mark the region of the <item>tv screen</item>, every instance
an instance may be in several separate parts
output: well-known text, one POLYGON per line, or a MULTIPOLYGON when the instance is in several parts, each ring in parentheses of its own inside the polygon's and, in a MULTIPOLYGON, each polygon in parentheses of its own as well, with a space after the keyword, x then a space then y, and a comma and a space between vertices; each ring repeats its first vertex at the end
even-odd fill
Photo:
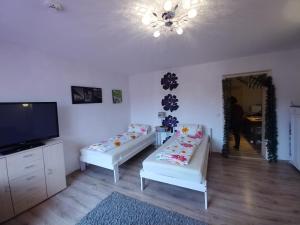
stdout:
POLYGON ((0 103, 0 149, 14 145, 24 144, 25 143, 39 141, 57 137, 59 136, 58 118, 57 111, 57 103, 53 102, 38 102, 36 103, 0 103))

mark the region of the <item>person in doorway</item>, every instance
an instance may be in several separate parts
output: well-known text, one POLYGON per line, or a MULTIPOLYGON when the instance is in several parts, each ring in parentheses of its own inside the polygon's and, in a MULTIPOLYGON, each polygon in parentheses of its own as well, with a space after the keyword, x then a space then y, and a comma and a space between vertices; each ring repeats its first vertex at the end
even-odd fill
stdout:
POLYGON ((230 98, 231 108, 231 129, 234 136, 235 141, 235 145, 234 148, 238 151, 240 147, 240 135, 242 128, 243 122, 243 118, 244 112, 242 108, 238 103, 237 99, 235 97, 231 96, 230 98))

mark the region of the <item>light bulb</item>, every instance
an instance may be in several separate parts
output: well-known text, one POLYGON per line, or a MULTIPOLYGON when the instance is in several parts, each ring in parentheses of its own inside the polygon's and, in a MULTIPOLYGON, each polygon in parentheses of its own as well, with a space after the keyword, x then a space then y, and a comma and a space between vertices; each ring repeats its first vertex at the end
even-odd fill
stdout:
POLYGON ((191 4, 190 0, 182 0, 182 7, 185 9, 190 9, 191 5, 191 4))
POLYGON ((154 37, 157 38, 160 36, 160 32, 159 31, 155 31, 153 34, 154 37))
POLYGON ((189 18, 193 18, 197 16, 197 12, 196 9, 192 9, 188 11, 188 16, 189 18))
POLYGON ((183 29, 180 27, 179 26, 176 30, 176 31, 178 35, 182 35, 183 33, 183 29))
POLYGON ((142 19, 142 23, 145 25, 149 25, 151 23, 151 19, 150 19, 149 15, 145 15, 142 19))
POLYGON ((170 11, 172 8, 172 1, 171 0, 167 0, 164 4, 164 8, 166 11, 170 11))

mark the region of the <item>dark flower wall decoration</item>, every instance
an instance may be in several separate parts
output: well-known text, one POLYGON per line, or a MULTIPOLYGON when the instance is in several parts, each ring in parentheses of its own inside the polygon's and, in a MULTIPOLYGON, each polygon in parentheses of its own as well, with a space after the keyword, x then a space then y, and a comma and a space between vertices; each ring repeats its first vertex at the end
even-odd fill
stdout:
POLYGON ((178 86, 178 81, 177 83, 178 78, 175 73, 171 73, 169 72, 164 75, 164 76, 161 80, 161 85, 164 87, 162 88, 166 90, 170 89, 172 92, 172 90, 177 88, 178 86))
POLYGON ((172 132, 173 130, 173 128, 176 127, 179 122, 176 117, 174 117, 170 115, 168 116, 162 121, 162 125, 169 128, 172 132))
MULTIPOLYGON (((164 74, 163 78, 161 80, 161 84, 164 90, 168 90, 172 91, 172 90, 177 88, 179 84, 177 83, 178 78, 175 73, 167 72, 169 73, 164 74)), ((165 111, 169 111, 171 112, 175 111, 179 108, 178 101, 176 95, 168 94, 161 101, 162 106, 165 111)), ((171 132, 173 132, 173 128, 176 127, 179 122, 176 117, 169 115, 162 121, 162 126, 168 127, 171 132)))
POLYGON ((162 99, 161 103, 163 107, 164 110, 166 111, 170 110, 172 112, 178 109, 179 108, 178 101, 177 97, 174 95, 169 94, 165 96, 164 99, 162 99))

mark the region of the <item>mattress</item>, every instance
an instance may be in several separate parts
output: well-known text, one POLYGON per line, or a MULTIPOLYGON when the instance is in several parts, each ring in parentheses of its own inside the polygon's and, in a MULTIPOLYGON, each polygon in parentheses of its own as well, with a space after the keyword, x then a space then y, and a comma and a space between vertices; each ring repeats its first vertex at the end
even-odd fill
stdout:
POLYGON ((97 159, 99 163, 103 163, 113 165, 122 160, 127 156, 133 153, 134 152, 131 152, 139 146, 145 145, 145 147, 155 142, 155 133, 151 131, 148 135, 143 135, 134 140, 127 143, 117 148, 110 150, 106 152, 102 152, 88 149, 88 147, 81 149, 81 157, 82 161, 86 162, 91 163, 90 161, 97 161, 97 159))
POLYGON ((147 172, 169 177, 190 181, 202 183, 204 179, 203 178, 206 165, 207 156, 209 149, 209 140, 208 136, 204 136, 202 141, 199 147, 195 151, 193 156, 189 164, 181 166, 181 165, 174 164, 165 160, 157 160, 156 155, 160 152, 173 141, 175 140, 175 135, 143 161, 143 171, 147 173, 147 172))

